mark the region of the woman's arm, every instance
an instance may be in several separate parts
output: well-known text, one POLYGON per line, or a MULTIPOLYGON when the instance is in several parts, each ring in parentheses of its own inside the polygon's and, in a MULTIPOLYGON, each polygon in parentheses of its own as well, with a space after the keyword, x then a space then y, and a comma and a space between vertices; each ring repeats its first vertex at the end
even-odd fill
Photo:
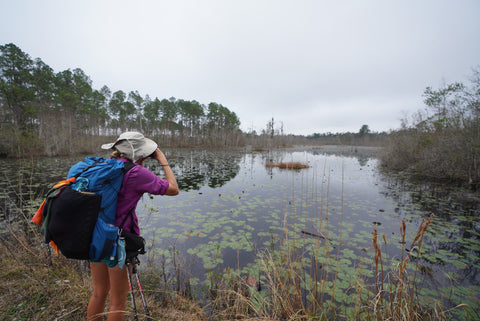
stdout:
POLYGON ((157 148, 152 158, 157 160, 162 167, 163 170, 165 174, 165 179, 169 182, 169 186, 165 194, 165 195, 172 196, 178 195, 179 193, 178 185, 175 177, 172 170, 168 164, 168 161, 165 156, 163 152, 158 148, 157 148))

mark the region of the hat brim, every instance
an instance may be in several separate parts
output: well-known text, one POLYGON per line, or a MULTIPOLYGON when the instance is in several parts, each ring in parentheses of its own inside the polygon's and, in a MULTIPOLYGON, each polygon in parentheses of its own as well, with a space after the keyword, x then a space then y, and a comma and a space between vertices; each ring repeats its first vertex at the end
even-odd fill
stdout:
POLYGON ((107 149, 112 149, 116 143, 115 141, 114 143, 110 143, 101 145, 101 148, 104 149, 109 150, 107 149))

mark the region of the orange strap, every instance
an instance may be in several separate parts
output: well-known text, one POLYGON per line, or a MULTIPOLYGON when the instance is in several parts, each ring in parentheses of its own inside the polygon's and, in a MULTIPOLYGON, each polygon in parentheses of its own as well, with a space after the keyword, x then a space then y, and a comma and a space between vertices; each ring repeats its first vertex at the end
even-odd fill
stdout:
POLYGON ((53 240, 52 241, 51 239, 50 244, 54 249, 56 255, 60 254, 59 253, 59 249, 57 245, 55 244, 53 240))
POLYGON ((75 177, 71 177, 71 178, 64 180, 61 181, 54 185, 53 188, 58 188, 65 185, 69 185, 75 182, 76 178, 75 177))
MULTIPOLYGON (((40 206, 35 213, 31 221, 36 224, 40 226, 44 225, 43 224, 43 213, 46 202, 46 199, 44 199, 40 206)), ((71 177, 71 178, 64 180, 61 181, 54 185, 53 188, 57 188, 57 189, 65 185, 69 185, 75 182, 76 178, 75 177, 71 177)), ((57 255, 59 254, 59 249, 57 245, 52 241, 50 241, 50 245, 52 246, 54 250, 57 255)))
POLYGON ((43 222, 43 210, 46 202, 45 198, 33 217, 31 221, 36 224, 40 226, 42 226, 43 222))
MULTIPOLYGON (((34 215, 31 221, 36 224, 42 226, 43 222, 43 212, 46 201, 45 198, 34 215)), ((69 185, 75 182, 76 178, 75 177, 71 177, 71 178, 64 180, 61 181, 56 184, 52 187, 57 189, 65 185, 69 185)))

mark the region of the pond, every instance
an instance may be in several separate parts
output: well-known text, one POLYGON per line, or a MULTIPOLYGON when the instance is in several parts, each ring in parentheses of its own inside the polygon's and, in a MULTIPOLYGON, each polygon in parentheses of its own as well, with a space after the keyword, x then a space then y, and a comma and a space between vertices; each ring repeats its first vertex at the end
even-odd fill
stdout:
MULTIPOLYGON (((203 150, 167 150, 166 154, 179 182, 181 193, 175 197, 160 197, 144 196, 137 209, 143 236, 148 240, 148 254, 143 258, 148 264, 173 265, 178 272, 176 281, 199 287, 206 284, 209 278, 234 270, 262 279, 258 256, 261 252, 278 250, 287 241, 296 248, 306 250, 303 255, 315 257, 312 248, 320 243, 328 245, 333 258, 341 257, 338 278, 347 280, 365 256, 373 258, 372 233, 375 226, 382 244, 383 260, 386 267, 394 267, 399 260, 415 250, 408 248, 415 236, 422 220, 434 215, 422 242, 417 284, 422 286, 418 297, 427 302, 432 298, 441 299, 447 309, 463 302, 477 307, 480 299, 480 206, 477 195, 433 184, 414 184, 400 178, 383 174, 378 167, 378 160, 353 148, 346 154, 332 153, 322 147, 304 149, 290 149, 262 152, 203 150), (269 162, 292 162, 308 163, 309 168, 298 170, 285 170, 265 165, 269 162), (401 244, 401 231, 402 219, 406 224, 406 244, 401 244)), ((24 208, 37 207, 46 185, 62 179, 70 166, 81 158, 72 158, 29 160, 2 160, 2 190, 11 192, 2 196, 2 214, 4 219, 12 220, 20 199, 24 208)), ((152 161, 146 165, 161 176, 161 169, 152 161)), ((362 273, 373 279, 375 271, 371 266, 362 273)), ((337 286, 344 291, 351 285, 346 282, 337 286)))

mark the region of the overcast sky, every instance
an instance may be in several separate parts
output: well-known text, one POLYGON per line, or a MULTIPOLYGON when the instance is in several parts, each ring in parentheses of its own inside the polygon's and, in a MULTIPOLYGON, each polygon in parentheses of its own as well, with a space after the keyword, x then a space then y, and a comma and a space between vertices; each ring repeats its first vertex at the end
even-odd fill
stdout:
POLYGON ((91 79, 96 90, 106 84, 111 90, 138 91, 144 96, 195 100, 206 105, 211 102, 222 104, 237 114, 245 131, 253 130, 261 131, 272 117, 279 126, 282 121, 285 133, 304 134, 335 132, 357 132, 364 123, 373 131, 386 131, 399 128, 401 119, 423 108, 422 94, 426 86, 437 88, 443 84, 458 81, 466 82, 473 68, 480 65, 480 0, 404 0, 400 1, 378 0, 287 1, 279 0, 189 0, 161 1, 85 0, 77 1, 55 0, 3 0, 0 4, 0 44, 13 43, 33 58, 40 58, 57 72, 80 67, 91 79))

